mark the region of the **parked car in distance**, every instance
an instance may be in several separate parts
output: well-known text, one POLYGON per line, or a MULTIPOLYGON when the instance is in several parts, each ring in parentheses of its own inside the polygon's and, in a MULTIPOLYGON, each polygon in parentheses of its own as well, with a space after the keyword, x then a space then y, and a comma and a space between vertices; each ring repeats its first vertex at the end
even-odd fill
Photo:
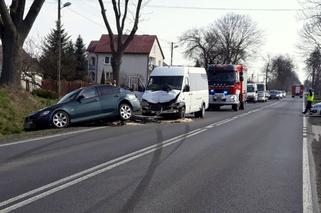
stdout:
POLYGON ((276 100, 282 99, 282 92, 277 90, 270 90, 270 99, 278 99, 276 100))
POLYGON ((166 67, 156 67, 151 73, 148 85, 142 97, 142 115, 167 115, 171 114, 176 116, 179 118, 184 118, 185 114, 194 113, 195 117, 203 118, 205 114, 205 109, 207 109, 209 105, 208 79, 205 68, 176 66, 170 66, 166 67))
POLYGON ((321 115, 321 102, 319 103, 313 104, 310 112, 313 114, 316 114, 321 115))
POLYGON ((50 127, 63 128, 67 127, 71 124, 81 122, 104 119, 118 116, 122 120, 129 120, 133 114, 133 113, 141 110, 140 103, 134 93, 119 87, 103 85, 96 85, 78 89, 71 92, 62 97, 57 104, 45 108, 33 113, 26 118, 25 119, 24 127, 26 130, 30 129, 50 127))

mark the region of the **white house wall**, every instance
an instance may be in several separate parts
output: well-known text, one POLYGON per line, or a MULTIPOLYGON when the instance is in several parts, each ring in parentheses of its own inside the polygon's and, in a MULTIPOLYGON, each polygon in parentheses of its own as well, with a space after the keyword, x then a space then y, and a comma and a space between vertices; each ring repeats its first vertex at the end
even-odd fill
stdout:
MULTIPOLYGON (((123 56, 120 71, 121 75, 120 73, 121 84, 123 85, 130 86, 128 85, 127 85, 129 76, 136 76, 140 77, 143 82, 146 83, 147 81, 147 75, 148 57, 147 55, 139 54, 128 54, 123 56)), ((112 73, 112 69, 111 64, 105 64, 105 57, 107 56, 111 57, 111 54, 102 54, 98 55, 98 68, 97 83, 101 83, 100 82, 102 75, 103 69, 105 73, 112 73)))
POLYGON ((161 66, 163 65, 163 61, 164 61, 162 53, 159 45, 158 44, 157 40, 155 40, 149 56, 150 57, 151 57, 155 58, 156 64, 152 64, 156 66, 161 66))

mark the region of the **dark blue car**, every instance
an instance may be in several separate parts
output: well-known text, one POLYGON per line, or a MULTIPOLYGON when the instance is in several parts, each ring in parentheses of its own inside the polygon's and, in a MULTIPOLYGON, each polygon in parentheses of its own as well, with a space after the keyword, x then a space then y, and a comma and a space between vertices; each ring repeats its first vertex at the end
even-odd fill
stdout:
POLYGON ((67 94, 56 104, 40 110, 30 115, 25 119, 24 128, 29 129, 49 127, 64 128, 73 123, 103 119, 117 116, 122 120, 129 120, 135 111, 136 112, 141 110, 140 103, 135 94, 127 90, 115 86, 97 85, 78 89, 67 94))

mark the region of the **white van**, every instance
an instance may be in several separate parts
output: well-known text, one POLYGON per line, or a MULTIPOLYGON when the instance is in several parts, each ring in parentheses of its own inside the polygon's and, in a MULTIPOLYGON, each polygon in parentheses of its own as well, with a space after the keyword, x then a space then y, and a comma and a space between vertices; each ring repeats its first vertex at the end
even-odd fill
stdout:
POLYGON ((248 83, 247 86, 247 101, 250 102, 255 102, 255 104, 258 100, 258 95, 257 84, 255 83, 248 83))
POLYGON ((208 82, 206 71, 204 68, 177 66, 166 67, 158 67, 153 70, 150 76, 149 82, 142 98, 142 115, 158 115, 173 114, 180 118, 184 118, 185 114, 194 113, 195 117, 199 117, 203 118, 209 103, 208 82))
POLYGON ((258 101, 266 102, 268 99, 267 90, 266 92, 266 87, 265 83, 257 83, 258 97, 258 101))

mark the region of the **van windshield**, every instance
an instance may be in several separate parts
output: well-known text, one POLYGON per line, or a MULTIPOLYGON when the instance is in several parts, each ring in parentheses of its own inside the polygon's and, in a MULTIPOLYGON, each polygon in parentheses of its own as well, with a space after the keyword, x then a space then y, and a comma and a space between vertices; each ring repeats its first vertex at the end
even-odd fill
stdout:
POLYGON ((264 91, 264 84, 257 84, 257 87, 258 91, 264 91))
POLYGON ((151 76, 147 87, 147 90, 157 91, 158 90, 170 91, 171 90, 181 90, 182 86, 183 76, 151 76))
POLYGON ((247 92, 254 92, 254 86, 250 85, 248 85, 247 88, 247 92))

